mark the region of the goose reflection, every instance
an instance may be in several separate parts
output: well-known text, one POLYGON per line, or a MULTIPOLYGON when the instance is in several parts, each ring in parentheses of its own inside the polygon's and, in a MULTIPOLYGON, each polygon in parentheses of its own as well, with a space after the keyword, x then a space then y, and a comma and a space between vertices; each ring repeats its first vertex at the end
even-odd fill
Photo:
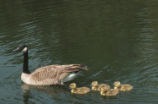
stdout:
POLYGON ((29 104, 29 99, 32 98, 33 98, 33 94, 31 92, 34 90, 38 91, 43 92, 53 97, 53 99, 58 99, 56 95, 59 94, 63 94, 69 92, 69 89, 65 86, 34 86, 28 85, 24 83, 21 85, 22 90, 24 94, 23 95, 24 104, 29 104))

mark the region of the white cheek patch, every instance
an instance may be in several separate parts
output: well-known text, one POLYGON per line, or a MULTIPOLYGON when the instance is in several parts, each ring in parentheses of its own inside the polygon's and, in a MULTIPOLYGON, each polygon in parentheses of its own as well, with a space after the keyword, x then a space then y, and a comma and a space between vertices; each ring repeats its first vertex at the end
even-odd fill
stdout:
POLYGON ((26 46, 22 51, 22 52, 26 52, 28 50, 26 46))

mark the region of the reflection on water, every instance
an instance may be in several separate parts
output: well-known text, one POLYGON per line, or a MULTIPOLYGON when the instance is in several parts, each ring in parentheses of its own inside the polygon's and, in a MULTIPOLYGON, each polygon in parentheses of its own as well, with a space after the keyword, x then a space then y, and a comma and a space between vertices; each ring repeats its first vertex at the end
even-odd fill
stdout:
POLYGON ((66 0, 62 1, 56 0, 49 0, 45 1, 41 0, 16 0, 12 1, 4 0, 0 0, 0 7, 0 67, 1 65, 0 74, 0 103, 9 103, 46 104, 44 103, 50 104, 54 103, 59 104, 69 104, 73 103, 78 104, 92 103, 97 104, 105 103, 114 104, 148 104, 150 103, 155 104, 158 102, 157 98, 158 94, 157 92, 158 78, 158 48, 157 46, 158 42, 157 29, 158 25, 157 20, 158 15, 157 12, 158 8, 157 5, 158 1, 154 0, 126 0, 118 1, 114 0, 98 1, 94 1, 84 0, 80 1, 74 0, 75 1, 66 0), (98 93, 92 93, 82 96, 71 95, 67 86, 61 87, 58 86, 54 87, 32 87, 21 84, 20 77, 22 70, 23 57, 19 54, 12 53, 12 50, 20 44, 28 44, 29 46, 30 70, 32 71, 38 67, 51 64, 62 64, 79 63, 88 65, 89 71, 82 74, 82 76, 75 80, 79 86, 90 86, 91 81, 96 80, 100 82, 105 82, 111 85, 114 81, 119 80, 123 83, 129 83, 133 85, 134 89, 132 92, 124 94, 122 93, 115 98, 101 98, 98 93), (27 86, 27 90, 23 93, 23 86, 27 86))
POLYGON ((66 89, 66 86, 48 86, 46 87, 42 86, 44 87, 40 86, 41 87, 37 86, 39 87, 34 86, 30 86, 25 84, 22 84, 21 87, 23 91, 23 96, 24 104, 29 104, 31 102, 32 98, 32 94, 33 90, 38 92, 42 92, 43 94, 43 92, 50 95, 53 99, 57 99, 58 101, 58 96, 57 95, 68 93, 69 91, 70 90, 66 89))

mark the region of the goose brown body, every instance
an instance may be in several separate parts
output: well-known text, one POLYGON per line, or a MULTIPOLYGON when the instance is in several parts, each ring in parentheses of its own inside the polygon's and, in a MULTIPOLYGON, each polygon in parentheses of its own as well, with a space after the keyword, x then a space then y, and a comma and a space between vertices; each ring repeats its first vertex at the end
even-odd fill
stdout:
POLYGON ((74 72, 75 73, 82 70, 88 70, 85 68, 81 66, 83 65, 77 64, 72 64, 68 65, 51 65, 39 68, 34 71, 35 72, 29 73, 22 73, 21 78, 24 83, 31 85, 48 85, 63 84, 63 81, 61 81, 69 75, 69 74, 74 72))

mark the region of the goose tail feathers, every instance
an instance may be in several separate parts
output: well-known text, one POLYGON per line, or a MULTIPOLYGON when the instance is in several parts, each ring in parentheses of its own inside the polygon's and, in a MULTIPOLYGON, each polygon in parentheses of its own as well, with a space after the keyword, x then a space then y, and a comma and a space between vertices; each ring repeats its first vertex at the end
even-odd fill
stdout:
POLYGON ((67 66, 65 72, 71 72, 74 71, 72 72, 79 71, 87 71, 88 69, 86 65, 80 64, 71 64, 67 66))

